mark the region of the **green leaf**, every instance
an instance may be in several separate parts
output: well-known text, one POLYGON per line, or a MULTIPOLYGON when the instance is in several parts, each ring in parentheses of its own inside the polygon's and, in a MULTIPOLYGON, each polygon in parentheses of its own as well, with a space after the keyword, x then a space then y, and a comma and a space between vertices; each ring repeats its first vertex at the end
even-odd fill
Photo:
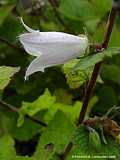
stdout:
POLYGON ((6 134, 4 136, 0 137, 0 160, 14 160, 16 153, 14 147, 14 141, 11 137, 10 135, 6 134))
POLYGON ((112 86, 107 84, 106 86, 105 84, 101 86, 98 91, 97 95, 99 98, 98 102, 96 104, 93 109, 93 112, 96 113, 101 113, 101 115, 103 115, 113 106, 117 106, 119 102, 118 103, 118 98, 116 92, 116 91, 112 86))
POLYGON ((14 147, 15 143, 14 145, 14 140, 12 139, 10 135, 6 134, 4 136, 0 137, 0 160, 37 160, 35 158, 31 157, 31 158, 27 156, 24 157, 20 156, 16 156, 16 152, 14 147))
POLYGON ((56 100, 55 96, 52 96, 47 88, 44 93, 42 94, 44 95, 42 95, 35 101, 31 103, 25 102, 23 102, 22 107, 20 110, 21 112, 29 115, 32 116, 34 115, 41 110, 44 110, 49 108, 54 104, 56 100))
POLYGON ((24 123, 22 124, 23 125, 18 127, 16 123, 16 118, 15 121, 12 125, 13 125, 11 131, 13 136, 17 139, 21 141, 27 141, 31 139, 32 139, 32 137, 39 133, 41 128, 42 127, 38 124, 26 118, 24 119, 24 123))
MULTIPOLYGON (((48 102, 47 104, 44 103, 42 106, 41 103, 40 98, 39 98, 34 102, 30 104, 32 104, 32 105, 28 105, 28 107, 26 106, 25 110, 20 111, 20 112, 17 124, 20 128, 21 126, 22 125, 24 121, 24 117, 25 113, 30 113, 26 111, 30 111, 31 114, 32 107, 31 109, 32 106, 34 111, 34 107, 36 110, 36 106, 35 105, 39 105, 39 107, 41 107, 39 110, 42 116, 43 121, 48 124, 53 118, 57 111, 59 110, 63 112, 68 116, 72 123, 75 123, 78 117, 81 105, 81 102, 78 101, 72 105, 73 104, 66 104, 62 102, 61 103, 59 102, 55 102, 53 101, 53 104, 52 101, 53 100, 55 100, 57 98, 54 96, 50 96, 49 98, 48 94, 43 94, 43 95, 39 97, 44 97, 44 95, 46 100, 47 98, 48 102), (42 113, 44 110, 44 114, 42 113), (53 99, 50 98, 54 97, 53 98, 53 99), (37 100, 39 99, 39 101, 37 100), (46 105, 46 107, 44 106, 46 105), (34 103, 34 106, 33 104, 34 103)), ((64 99, 66 96, 65 94, 64 99)), ((44 99, 43 102, 45 101, 44 99)), ((19 134, 19 129, 18 132, 19 134)), ((46 93, 46 91, 44 92, 46 93)), ((47 91, 48 93, 48 90, 47 91)))
POLYGON ((2 113, 0 113, 0 136, 5 135, 3 134, 8 134, 9 132, 10 127, 11 123, 10 124, 10 119, 2 113))
MULTIPOLYGON (((75 145, 73 149, 69 155, 68 154, 67 160, 72 160, 75 155, 80 157, 81 156, 88 156, 90 159, 95 160, 93 159, 99 160, 99 158, 95 158, 94 156, 99 156, 101 160, 106 160, 109 158, 107 157, 113 156, 117 158, 115 159, 119 159, 120 155, 119 149, 120 151, 120 145, 118 145, 111 137, 107 137, 106 135, 107 145, 103 143, 102 145, 101 143, 101 149, 96 151, 95 150, 93 146, 92 147, 90 142, 89 144, 89 132, 86 126, 82 125, 76 130, 76 131, 74 135, 73 141, 74 139, 74 145, 75 145), (106 158, 102 158, 102 156, 106 156, 106 158)), ((89 159, 87 158, 85 158, 85 160, 89 159)), ((98 137, 97 135, 97 139, 98 141, 98 137)), ((94 136, 95 139, 94 139, 96 144, 95 140, 96 141, 94 136)), ((93 136, 92 139, 93 140, 93 136)), ((93 141, 91 142, 93 143, 93 141)))
POLYGON ((22 157, 24 156, 18 156, 14 159, 17 160, 37 160, 33 157, 30 157, 26 156, 22 157))
POLYGON ((98 102, 98 97, 97 96, 93 96, 90 100, 87 108, 86 114, 86 118, 89 118, 91 111, 96 103, 98 102))
POLYGON ((86 0, 74 0, 74 2, 73 4, 73 0, 61 0, 60 7, 60 12, 64 13, 63 14, 71 19, 78 20, 78 21, 83 20, 93 19, 97 17, 97 12, 94 6, 86 0), (84 9, 84 13, 83 11, 84 9))
POLYGON ((54 115, 56 114, 58 110, 62 111, 67 116, 71 122, 72 123, 74 124, 76 122, 79 115, 80 109, 82 105, 82 103, 78 101, 76 103, 72 105, 68 105, 63 103, 56 103, 50 108, 49 108, 44 117, 44 121, 48 123, 49 121, 53 119, 54 115))
POLYGON ((52 160, 59 160, 60 159, 58 155, 56 154, 55 154, 49 159, 52 160))
POLYGON ((56 97, 56 102, 61 103, 68 104, 72 104, 73 95, 70 93, 69 92, 67 89, 65 89, 59 88, 61 89, 56 89, 54 93, 54 94, 56 97))
MULTIPOLYGON (((102 25, 99 25, 96 29, 95 31, 94 29, 94 34, 92 38, 93 40, 94 38, 94 42, 99 43, 101 43, 103 39, 103 36, 106 30, 106 24, 103 20, 101 24, 102 25)), ((119 47, 120 45, 119 34, 120 36, 119 30, 117 26, 118 25, 114 25, 112 33, 109 44, 109 47, 119 47)))
POLYGON ((108 50, 103 51, 103 54, 109 58, 110 57, 115 56, 119 54, 120 54, 120 48, 118 47, 111 47, 107 49, 108 50))
POLYGON ((1 66, 0 69, 0 90, 2 90, 7 86, 10 81, 12 76, 17 72, 19 71, 19 68, 17 67, 13 67, 1 66))
POLYGON ((85 83, 86 81, 90 76, 92 72, 92 68, 86 68, 88 69, 81 68, 77 66, 79 64, 80 60, 78 59, 74 59, 64 64, 62 70, 63 68, 63 73, 65 74, 67 81, 67 82, 72 89, 79 88, 82 84, 83 86, 84 81, 85 83), (75 67, 76 66, 78 67, 75 67))
POLYGON ((22 105, 21 109, 20 107, 18 122, 17 124, 19 127, 23 124, 24 120, 24 115, 26 115, 26 114, 30 116, 33 116, 37 113, 42 110, 45 110, 49 108, 54 104, 56 100, 55 96, 52 96, 48 90, 47 88, 44 93, 35 101, 31 103, 27 102, 23 102, 22 105))
POLYGON ((103 66, 102 71, 102 76, 104 80, 108 80, 113 82, 119 85, 120 85, 120 67, 118 67, 118 66, 113 64, 109 65, 107 65, 107 64, 103 66))
POLYGON ((92 1, 90 2, 94 4, 94 8, 95 6, 97 10, 98 9, 100 13, 101 11, 101 14, 103 14, 107 13, 110 9, 112 5, 112 0, 107 0, 103 1, 99 0, 90 0, 92 1))
POLYGON ((55 154, 53 153, 58 153, 62 151, 69 142, 73 133, 74 129, 75 129, 75 125, 71 124, 70 120, 67 117, 63 112, 59 111, 58 111, 55 115, 51 122, 50 122, 48 126, 44 131, 40 138, 35 154, 36 155, 34 155, 36 159, 48 160, 55 154), (47 148, 50 146, 51 146, 51 148, 47 148))
POLYGON ((86 27, 87 27, 87 31, 91 33, 94 33, 95 29, 96 31, 97 26, 101 19, 99 18, 95 18, 97 19, 91 19, 84 22, 86 27))
MULTIPOLYGON (((115 89, 108 85, 105 85, 101 86, 101 87, 98 92, 99 100, 100 101, 104 104, 108 105, 106 106, 111 106, 110 107, 118 104, 118 102, 116 94, 115 89)), ((110 108, 106 107, 106 109, 108 109, 110 108)))
POLYGON ((8 6, 1 6, 0 9, 0 26, 1 26, 5 19, 9 14, 13 8, 14 6, 15 5, 12 5, 8 6))
POLYGON ((103 60, 105 56, 103 52, 102 52, 92 55, 87 56, 80 58, 79 62, 73 67, 73 72, 79 69, 80 70, 85 70, 90 67, 95 65, 97 63, 103 60))
POLYGON ((97 63, 105 59, 106 58, 114 56, 118 54, 120 54, 120 49, 119 47, 115 47, 113 48, 109 48, 109 49, 102 52, 97 53, 92 55, 85 56, 80 58, 79 62, 73 67, 73 72, 79 69, 80 70, 86 70, 88 68, 93 66, 97 63))
MULTIPOLYGON (((0 33, 1 37, 5 38, 6 39, 10 42, 14 44, 16 43, 17 40, 18 42, 18 36, 23 32, 23 28, 19 21, 19 19, 18 19, 14 16, 11 14, 9 14, 6 19, 5 19, 3 24, 2 25, 1 27, 0 25, 0 33)), ((17 56, 16 57, 15 60, 20 58, 20 55, 18 55, 19 53, 15 55, 17 56)), ((24 66, 23 54, 21 55, 22 63, 24 66)), ((12 50, 13 54, 12 52, 13 55, 14 52, 13 51, 15 51, 15 54, 17 51, 18 50, 12 50)), ((7 50, 9 51, 5 51, 8 52, 10 55, 10 50, 7 50)), ((17 62, 16 64, 18 65, 17 62)))

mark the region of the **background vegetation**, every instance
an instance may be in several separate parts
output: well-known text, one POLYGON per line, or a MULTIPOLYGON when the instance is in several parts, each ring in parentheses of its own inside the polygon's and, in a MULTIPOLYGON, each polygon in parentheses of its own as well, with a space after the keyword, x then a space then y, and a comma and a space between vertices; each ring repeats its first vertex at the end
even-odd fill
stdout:
MULTIPOLYGON (((76 126, 77 121, 82 104, 83 95, 85 91, 86 83, 91 75, 94 64, 104 58, 101 54, 97 57, 85 59, 82 62, 83 67, 81 71, 81 63, 77 66, 74 75, 71 71, 74 66, 80 59, 75 59, 63 65, 49 68, 45 70, 45 73, 38 72, 30 76, 29 80, 24 81, 25 70, 34 57, 31 56, 26 53, 18 41, 18 36, 25 32, 25 31, 18 18, 22 16, 26 24, 35 29, 39 29, 41 31, 60 31, 70 33, 77 35, 82 33, 88 35, 90 44, 102 43, 106 28, 106 24, 112 5, 112 0, 29 0, 0 0, 0 83, 0 160, 53 160, 64 159, 68 160, 79 159, 74 156, 83 155, 95 155, 116 156, 116 160, 120 160, 120 129, 119 125, 120 119, 119 107, 120 103, 120 56, 119 52, 120 40, 120 16, 117 16, 110 41, 107 53, 107 59, 102 66, 93 95, 90 100, 86 115, 86 118, 98 116, 99 117, 103 117, 112 107, 117 106, 108 116, 114 120, 106 119, 109 121, 98 120, 96 124, 91 127, 82 124, 78 129, 76 126), (66 157, 63 153, 67 145, 71 140, 74 145, 66 157)), ((92 54, 92 49, 90 49, 90 53, 92 54)))

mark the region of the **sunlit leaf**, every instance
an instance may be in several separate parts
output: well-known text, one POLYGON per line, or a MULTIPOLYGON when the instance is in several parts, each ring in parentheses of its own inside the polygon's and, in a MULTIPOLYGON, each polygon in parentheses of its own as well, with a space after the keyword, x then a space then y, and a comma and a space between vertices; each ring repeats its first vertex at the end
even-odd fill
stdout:
POLYGON ((54 104, 55 100, 56 100, 54 96, 51 95, 48 89, 46 89, 43 95, 42 95, 35 101, 31 103, 25 102, 24 101, 21 108, 20 108, 18 121, 18 125, 19 127, 23 124, 24 120, 24 115, 28 115, 32 116, 39 112, 39 111, 48 109, 49 108, 54 104))
POLYGON ((0 159, 3 160, 14 160, 16 153, 14 147, 14 140, 10 137, 12 136, 5 134, 7 135, 5 135, 1 137, 0 138, 0 159))
POLYGON ((75 59, 73 60, 72 60, 68 62, 63 65, 63 73, 64 73, 67 80, 67 82, 72 89, 78 88, 82 85, 84 85, 82 84, 87 81, 90 76, 92 72, 92 69, 90 65, 90 68, 85 69, 78 66, 80 61, 79 59, 75 59))
MULTIPOLYGON (((92 147, 90 142, 89 144, 89 133, 90 135, 89 131, 86 126, 82 125, 76 130, 76 131, 74 135, 74 142, 75 146, 67 158, 67 160, 72 160, 75 155, 79 157, 83 156, 87 156, 93 159, 95 158, 92 156, 100 156, 102 160, 107 160, 109 156, 113 156, 117 158, 118 160, 120 156, 119 148, 120 150, 120 145, 117 144, 111 137, 107 137, 107 146, 106 144, 102 144, 101 147, 101 149, 96 151, 95 150, 93 146, 92 147), (103 155, 107 157, 102 158, 103 155)), ((95 136, 94 138, 96 139, 95 136)), ((92 142, 93 144, 93 141, 92 142)))
POLYGON ((19 71, 19 68, 17 67, 13 67, 1 66, 0 69, 0 90, 4 89, 8 84, 10 82, 11 78, 15 73, 19 71))
POLYGON ((70 140, 72 135, 75 128, 76 127, 72 124, 71 123, 64 113, 60 111, 58 111, 55 115, 51 122, 49 124, 47 128, 46 128, 41 136, 40 140, 35 153, 35 158, 38 159, 39 159, 39 157, 43 160, 49 160, 52 155, 57 152, 59 152, 63 150, 70 140))

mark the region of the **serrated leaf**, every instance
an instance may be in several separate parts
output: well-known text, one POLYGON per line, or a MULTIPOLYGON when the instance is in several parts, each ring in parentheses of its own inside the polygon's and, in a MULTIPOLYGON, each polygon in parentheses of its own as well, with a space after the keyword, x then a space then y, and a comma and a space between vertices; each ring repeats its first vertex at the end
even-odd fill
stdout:
POLYGON ((47 88, 44 93, 35 101, 31 103, 27 102, 23 102, 22 107, 20 109, 19 113, 18 124, 17 124, 19 127, 23 124, 24 120, 24 115, 26 115, 26 114, 30 116, 33 116, 40 111, 43 110, 50 108, 55 102, 56 99, 54 95, 53 97, 48 90, 47 88))
MULTIPOLYGON (((89 132, 86 127, 87 126, 81 125, 76 131, 74 135, 74 143, 75 145, 73 149, 69 155, 68 154, 67 160, 72 160, 75 155, 80 157, 82 156, 87 157, 87 155, 90 159, 94 160, 95 158, 95 157, 93 156, 97 156, 101 157, 100 159, 102 160, 107 160, 108 158, 108 157, 112 156, 117 157, 115 158, 119 160, 120 154, 119 149, 120 151, 120 145, 119 145, 110 137, 106 137, 107 142, 107 146, 106 144, 102 144, 101 149, 99 151, 95 151, 91 145, 89 143, 89 132), (102 156, 106 156, 106 158, 104 157, 103 159, 102 156)), ((87 158, 85 158, 85 160, 89 159, 87 158)), ((99 157, 98 159, 97 157, 96 160, 99 159, 99 157)))
POLYGON ((74 68, 73 70, 74 66, 78 66, 76 65, 78 64, 80 60, 79 59, 75 59, 73 60, 72 60, 68 62, 63 65, 63 73, 65 74, 67 81, 67 82, 72 89, 79 88, 82 84, 83 86, 84 81, 85 83, 86 81, 90 76, 92 72, 92 68, 88 68, 84 70, 84 67, 83 69, 78 67, 74 72, 74 68))
POLYGON ((1 66, 0 69, 0 90, 3 90, 8 84, 11 79, 11 78, 15 73, 19 71, 19 67, 13 67, 1 66))
POLYGON ((20 108, 21 112, 22 112, 31 116, 35 115, 35 114, 41 110, 46 109, 47 109, 53 105, 56 99, 54 96, 53 97, 47 88, 44 93, 42 94, 44 95, 42 95, 35 101, 31 103, 25 102, 24 101, 21 110, 20 108))
POLYGON ((69 119, 71 122, 72 123, 74 124, 76 122, 79 115, 80 107, 81 109, 82 103, 78 101, 76 103, 72 105, 68 105, 63 103, 56 103, 50 108, 49 108, 44 117, 44 121, 47 122, 48 122, 53 119, 53 118, 57 112, 59 110, 66 114, 66 115, 69 119))
POLYGON ((50 122, 48 126, 44 131, 40 138, 36 151, 34 156, 35 156, 36 159, 49 160, 52 156, 54 153, 58 153, 62 151, 68 143, 70 140, 72 135, 75 128, 75 125, 71 124, 71 123, 67 117, 63 112, 59 111, 55 114, 55 115, 51 122, 50 122), (51 151, 51 149, 49 150, 47 149, 46 151, 46 146, 49 145, 50 143, 53 147, 51 151))

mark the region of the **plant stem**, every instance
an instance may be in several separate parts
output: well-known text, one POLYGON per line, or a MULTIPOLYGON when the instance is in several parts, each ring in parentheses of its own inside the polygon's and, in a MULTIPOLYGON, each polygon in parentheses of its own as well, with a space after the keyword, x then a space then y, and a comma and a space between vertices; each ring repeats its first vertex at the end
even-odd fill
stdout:
MULTIPOLYGON (((79 117, 77 126, 78 125, 79 125, 83 122, 87 109, 90 98, 93 90, 96 83, 97 78, 99 74, 102 63, 103 62, 100 62, 96 64, 93 71, 90 81, 89 81, 86 89, 84 98, 82 107, 79 117)), ((107 30, 105 34, 103 42, 99 48, 96 48, 96 51, 99 52, 104 49, 107 49, 111 35, 115 20, 117 13, 117 9, 113 4, 112 10, 111 10, 107 25, 107 30)))
POLYGON ((73 147, 73 143, 71 141, 67 146, 64 151, 61 155, 59 155, 57 156, 61 159, 59 160, 65 160, 68 154, 72 148, 73 147))
MULTIPOLYGON (((79 118, 78 121, 77 126, 79 126, 83 121, 84 120, 88 105, 90 98, 96 83, 97 78, 99 74, 101 66, 103 62, 101 62, 97 63, 94 67, 94 69, 91 77, 85 90, 85 92, 82 108, 80 112, 79 118)), ((96 48, 96 52, 99 52, 103 50, 103 49, 107 49, 111 35, 113 28, 114 24, 118 9, 118 6, 116 4, 117 2, 113 0, 113 3, 111 11, 108 19, 107 26, 107 30, 104 37, 103 42, 99 47, 97 45, 96 48)), ((71 141, 67 146, 65 150, 60 157, 61 157, 61 160, 65 160, 67 156, 71 150, 73 146, 73 144, 71 141)))
MULTIPOLYGON (((10 104, 7 103, 2 100, 0 100, 0 105, 6 108, 15 113, 19 113, 19 109, 18 109, 10 104)), ((45 127, 47 127, 47 124, 35 118, 28 115, 25 115, 25 117, 41 125, 45 127)))

